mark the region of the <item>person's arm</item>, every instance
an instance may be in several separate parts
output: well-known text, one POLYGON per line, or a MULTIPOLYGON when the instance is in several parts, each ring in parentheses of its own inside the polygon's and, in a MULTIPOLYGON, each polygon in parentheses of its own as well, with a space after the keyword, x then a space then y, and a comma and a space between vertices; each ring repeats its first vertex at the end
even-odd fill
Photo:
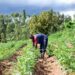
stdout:
POLYGON ((32 39, 33 47, 35 46, 34 43, 34 38, 32 39))
POLYGON ((37 48, 37 39, 35 35, 32 40, 33 46, 33 47, 37 48))
POLYGON ((34 39, 34 43, 36 49, 37 47, 37 37, 35 35, 34 39))

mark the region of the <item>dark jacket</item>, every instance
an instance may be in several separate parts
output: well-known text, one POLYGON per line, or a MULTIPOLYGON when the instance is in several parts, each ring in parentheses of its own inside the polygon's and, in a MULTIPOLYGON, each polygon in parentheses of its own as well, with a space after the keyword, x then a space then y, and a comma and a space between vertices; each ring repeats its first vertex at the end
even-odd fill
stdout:
MULTIPOLYGON (((37 44, 44 45, 42 46, 47 46, 48 39, 47 35, 43 34, 38 34, 34 35, 32 42, 33 40, 33 46, 37 47, 37 44)), ((41 47, 40 46, 40 48, 41 48, 41 47)))

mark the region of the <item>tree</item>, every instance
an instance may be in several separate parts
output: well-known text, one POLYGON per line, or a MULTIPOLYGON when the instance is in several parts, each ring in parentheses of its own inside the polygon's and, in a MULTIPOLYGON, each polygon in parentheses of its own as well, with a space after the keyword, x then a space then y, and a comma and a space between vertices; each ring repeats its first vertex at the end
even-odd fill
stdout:
POLYGON ((0 15, 0 42, 3 41, 1 42, 6 42, 6 25, 4 20, 4 16, 2 15, 0 15))
POLYGON ((23 24, 25 24, 26 14, 25 10, 23 10, 23 24))
POLYGON ((41 12, 37 17, 36 15, 32 16, 31 21, 30 19, 29 25, 30 33, 35 34, 36 33, 40 33, 49 34, 57 31, 58 29, 59 31, 60 26, 64 20, 63 15, 58 14, 60 15, 57 14, 57 13, 52 10, 49 10, 51 11, 41 12))
POLYGON ((68 15, 66 16, 65 17, 65 22, 68 22, 72 20, 71 18, 72 17, 68 15))
POLYGON ((35 15, 33 16, 32 16, 31 20, 29 22, 29 26, 30 32, 31 34, 39 32, 38 31, 38 27, 37 29, 38 23, 37 25, 38 21, 38 17, 35 15))

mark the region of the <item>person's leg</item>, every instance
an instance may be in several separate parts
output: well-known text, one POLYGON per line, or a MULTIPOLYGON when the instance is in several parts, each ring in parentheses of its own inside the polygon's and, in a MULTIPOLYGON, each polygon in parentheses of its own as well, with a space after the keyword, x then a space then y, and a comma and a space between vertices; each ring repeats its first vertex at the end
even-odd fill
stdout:
POLYGON ((48 42, 48 38, 46 36, 45 43, 45 50, 47 48, 48 42))
POLYGON ((48 43, 48 38, 46 36, 44 39, 44 52, 46 52, 46 50, 48 43))
POLYGON ((42 58, 42 44, 40 44, 40 52, 42 58))
POLYGON ((42 58, 44 58, 45 50, 46 52, 45 48, 44 43, 42 43, 42 58))
POLYGON ((40 45, 40 49, 41 57, 44 58, 44 54, 45 54, 48 42, 48 38, 44 38, 41 44, 40 45))
POLYGON ((44 44, 40 44, 40 48, 41 58, 44 58, 44 44))
POLYGON ((43 57, 45 54, 48 42, 48 38, 44 38, 43 49, 43 57))

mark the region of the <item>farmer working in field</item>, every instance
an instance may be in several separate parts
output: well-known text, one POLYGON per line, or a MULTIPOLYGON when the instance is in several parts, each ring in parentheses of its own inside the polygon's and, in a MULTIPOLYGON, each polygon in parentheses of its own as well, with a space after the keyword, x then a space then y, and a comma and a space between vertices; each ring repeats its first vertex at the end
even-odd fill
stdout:
POLYGON ((35 34, 37 35, 32 35, 31 34, 30 39, 32 39, 33 45, 34 46, 37 48, 37 47, 40 48, 41 57, 43 58, 46 51, 47 46, 48 42, 48 38, 47 35, 43 34, 35 34))

